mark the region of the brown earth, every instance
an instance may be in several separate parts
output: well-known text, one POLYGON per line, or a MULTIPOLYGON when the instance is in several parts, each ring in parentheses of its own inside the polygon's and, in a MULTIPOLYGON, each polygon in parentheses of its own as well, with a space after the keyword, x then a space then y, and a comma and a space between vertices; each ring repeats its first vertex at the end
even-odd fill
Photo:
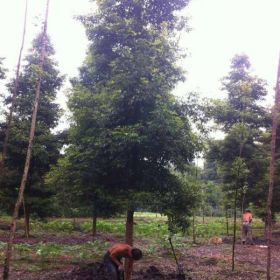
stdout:
MULTIPOLYGON (((255 245, 242 245, 238 243, 236 246, 236 253, 235 272, 231 271, 231 238, 223 238, 223 244, 217 245, 201 244, 195 245, 189 248, 185 247, 176 250, 177 256, 186 276, 185 279, 202 280, 223 280, 227 279, 231 280, 244 279, 249 280, 266 279, 266 253, 265 240, 258 238, 254 239, 255 245)), ((94 263, 89 263, 75 264, 66 262, 61 268, 43 269, 39 271, 30 272, 24 266, 11 271, 11 280, 57 280, 62 279, 77 280, 86 279, 105 280, 102 264, 93 259, 94 263)), ((158 252, 156 256, 144 256, 143 260, 136 262, 133 276, 133 280, 152 279, 150 280, 164 279, 183 279, 178 276, 176 265, 170 251, 163 249, 158 252)), ((58 244, 80 244, 92 240, 90 235, 84 234, 73 236, 60 237, 48 234, 39 237, 32 237, 28 239, 21 237, 16 238, 16 243, 26 243, 33 244, 39 242, 54 242, 58 244)), ((280 244, 279 239, 275 236, 272 248, 272 280, 280 279, 280 244)), ((120 241, 119 238, 103 234, 96 237, 100 240, 104 240, 112 242, 120 241)), ((137 240, 137 246, 144 245, 149 241, 145 240, 137 240)), ((7 237, 1 235, 0 240, 5 242, 7 237)), ((25 261, 24 265, 28 265, 25 261)))

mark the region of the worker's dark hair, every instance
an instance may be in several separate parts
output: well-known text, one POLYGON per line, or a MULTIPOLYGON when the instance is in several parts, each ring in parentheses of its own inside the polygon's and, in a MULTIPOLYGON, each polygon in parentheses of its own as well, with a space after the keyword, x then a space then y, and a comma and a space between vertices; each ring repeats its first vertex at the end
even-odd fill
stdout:
POLYGON ((245 212, 247 212, 251 213, 251 210, 249 209, 245 209, 245 212))
POLYGON ((134 248, 133 248, 131 252, 132 256, 132 257, 134 260, 138 260, 142 258, 142 251, 140 249, 134 248))

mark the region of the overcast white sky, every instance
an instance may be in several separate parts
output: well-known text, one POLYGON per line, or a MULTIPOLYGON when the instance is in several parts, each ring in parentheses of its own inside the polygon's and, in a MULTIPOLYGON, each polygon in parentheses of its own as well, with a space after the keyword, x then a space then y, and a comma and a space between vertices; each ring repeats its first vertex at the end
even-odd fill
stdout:
MULTIPOLYGON (((206 96, 221 97, 220 86, 220 80, 228 71, 231 58, 237 53, 246 53, 250 58, 255 74, 268 81, 268 88, 271 101, 273 94, 273 88, 275 84, 280 42, 280 18, 279 14, 280 8, 280 0, 192 0, 186 11, 190 18, 191 32, 182 36, 182 45, 188 49, 189 57, 182 63, 187 71, 187 81, 183 84, 179 85, 176 91, 180 96, 191 90, 196 90, 206 96)), ((76 15, 89 12, 93 4, 88 0, 50 0, 49 25, 49 33, 56 51, 56 58, 59 64, 60 72, 70 77, 77 75, 77 69, 84 59, 87 46, 87 41, 83 26, 72 17, 76 15)), ((15 69, 21 41, 22 28, 25 0, 0 0, 0 57, 5 57, 5 65, 12 75, 15 69)), ((29 0, 29 10, 25 49, 25 54, 30 45, 31 41, 39 30, 40 25, 34 26, 44 14, 45 0, 29 0)), ((63 90, 58 96, 61 103, 65 100, 63 90)))

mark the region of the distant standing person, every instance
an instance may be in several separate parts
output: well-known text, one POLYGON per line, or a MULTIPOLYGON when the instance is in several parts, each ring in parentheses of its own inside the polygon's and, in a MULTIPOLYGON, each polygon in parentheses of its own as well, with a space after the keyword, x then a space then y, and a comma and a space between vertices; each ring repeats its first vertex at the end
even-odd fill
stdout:
POLYGON ((247 239, 250 245, 253 245, 252 234, 252 229, 251 225, 252 221, 252 214, 250 210, 248 209, 246 209, 243 214, 242 217, 242 243, 244 246, 247 242, 247 239))
POLYGON ((125 258, 133 260, 138 260, 142 258, 142 252, 140 249, 134 248, 129 245, 125 243, 116 243, 110 248, 104 256, 104 263, 105 269, 108 279, 109 280, 121 280, 124 271, 124 267, 122 261, 123 258, 125 258))

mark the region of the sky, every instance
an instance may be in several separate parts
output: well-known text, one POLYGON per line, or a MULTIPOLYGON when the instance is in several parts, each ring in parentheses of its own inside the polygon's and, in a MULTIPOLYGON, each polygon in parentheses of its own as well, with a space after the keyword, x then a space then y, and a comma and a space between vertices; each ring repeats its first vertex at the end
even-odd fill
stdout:
MULTIPOLYGON (((253 73, 268 81, 269 102, 272 102, 274 94, 273 90, 276 80, 277 65, 280 47, 279 29, 280 25, 280 0, 191 0, 189 6, 184 12, 189 18, 190 33, 181 33, 181 47, 186 48, 187 58, 180 62, 186 72, 186 82, 179 84, 175 91, 175 95, 184 96, 190 91, 197 91, 203 96, 222 98, 223 94, 220 89, 221 85, 220 80, 229 70, 230 61, 235 54, 245 53, 249 56, 252 66, 253 73)), ((68 79, 78 74, 78 68, 83 62, 88 43, 83 26, 74 18, 75 15, 86 14, 93 10, 93 3, 88 0, 50 0, 49 21, 48 31, 56 52, 55 58, 58 62, 61 73, 66 75, 66 82, 64 88, 58 93, 58 101, 65 109, 65 92, 69 84, 68 79)), ((25 0, 0 0, 0 57, 5 57, 4 66, 9 69, 9 76, 14 75, 21 43, 25 0)), ((31 41, 40 30, 40 22, 43 18, 46 0, 29 0, 28 20, 24 56, 31 45, 31 41)), ((65 118, 61 125, 66 125, 65 118)))

